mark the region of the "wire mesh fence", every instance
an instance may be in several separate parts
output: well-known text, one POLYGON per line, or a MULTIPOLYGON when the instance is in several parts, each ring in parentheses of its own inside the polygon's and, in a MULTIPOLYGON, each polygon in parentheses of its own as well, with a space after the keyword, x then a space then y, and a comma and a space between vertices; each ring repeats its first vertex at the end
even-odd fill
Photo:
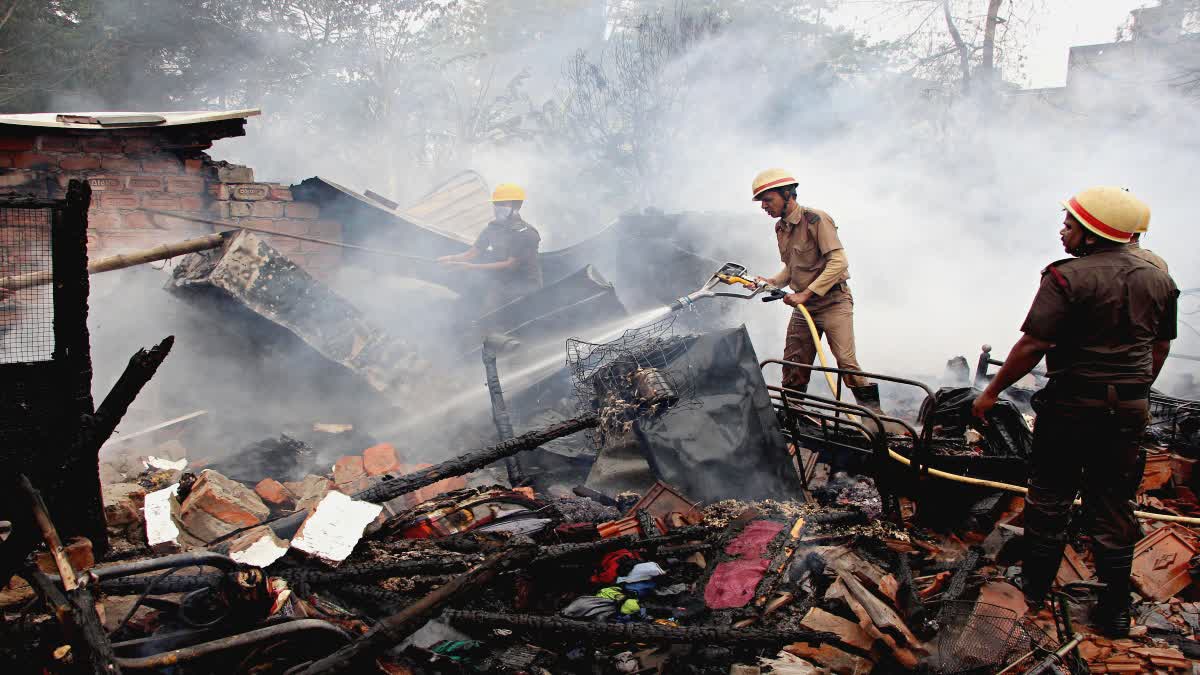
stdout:
POLYGON ((593 443, 602 444, 607 436, 627 432, 638 417, 661 415, 667 411, 696 401, 695 380, 686 361, 688 339, 673 335, 675 315, 671 315, 644 326, 627 330, 617 339, 602 344, 573 339, 567 341, 567 363, 572 375, 578 403, 582 410, 600 412, 601 424, 590 434, 593 443))
POLYGON ((32 278, 49 277, 53 271, 52 240, 52 208, 14 207, 0 204, 0 364, 38 362, 52 360, 55 347, 53 287, 51 283, 26 283, 32 278))

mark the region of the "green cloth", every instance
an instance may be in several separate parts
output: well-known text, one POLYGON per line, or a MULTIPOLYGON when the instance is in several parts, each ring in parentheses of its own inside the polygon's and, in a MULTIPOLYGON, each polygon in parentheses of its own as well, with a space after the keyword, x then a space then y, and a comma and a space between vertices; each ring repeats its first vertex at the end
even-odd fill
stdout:
POLYGON ((627 597, 620 587, 613 586, 604 588, 597 592, 595 596, 618 602, 622 601, 627 597))

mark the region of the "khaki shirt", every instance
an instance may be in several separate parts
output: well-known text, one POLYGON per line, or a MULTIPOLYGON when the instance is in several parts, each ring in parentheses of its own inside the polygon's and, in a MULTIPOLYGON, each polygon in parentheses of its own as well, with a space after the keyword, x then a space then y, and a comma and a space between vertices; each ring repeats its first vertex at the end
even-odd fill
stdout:
POLYGON ((1100 384, 1149 384, 1153 381, 1152 348, 1155 341, 1175 339, 1178 289, 1168 274, 1136 256, 1129 247, 1123 246, 1082 257, 1054 262, 1044 270, 1040 286, 1021 330, 1032 337, 1054 343, 1047 355, 1047 371, 1050 378, 1100 384))
POLYGON ((1165 260, 1153 252, 1147 249, 1141 247, 1139 243, 1135 242, 1130 244, 1130 253, 1150 263, 1165 272, 1169 272, 1168 266, 1165 260))
POLYGON ((781 260, 788 270, 788 285, 797 292, 809 289, 818 295, 823 295, 836 285, 849 279, 848 266, 837 231, 837 227, 832 218, 824 211, 798 206, 776 223, 775 230, 781 260))

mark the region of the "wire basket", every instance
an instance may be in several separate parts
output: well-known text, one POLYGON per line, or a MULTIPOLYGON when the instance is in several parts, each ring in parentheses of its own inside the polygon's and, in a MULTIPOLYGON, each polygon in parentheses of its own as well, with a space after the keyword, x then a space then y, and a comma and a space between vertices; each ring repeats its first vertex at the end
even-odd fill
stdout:
MULTIPOLYGON (((935 652, 930 661, 930 671, 942 675, 976 673, 1024 673, 1027 668, 1053 655, 1060 645, 1039 627, 1010 609, 996 605, 966 601, 945 602, 939 614, 940 630, 934 639, 935 652)), ((1060 673, 1087 673, 1088 669, 1072 651, 1067 657, 1055 658, 1060 673)))
POLYGON ((593 442, 601 446, 607 436, 627 432, 638 418, 660 416, 667 411, 696 401, 696 389, 692 371, 685 358, 691 339, 673 335, 675 315, 671 315, 644 326, 627 330, 617 339, 602 344, 573 339, 567 341, 567 365, 571 372, 578 404, 582 410, 600 412, 601 424, 590 434, 593 442))

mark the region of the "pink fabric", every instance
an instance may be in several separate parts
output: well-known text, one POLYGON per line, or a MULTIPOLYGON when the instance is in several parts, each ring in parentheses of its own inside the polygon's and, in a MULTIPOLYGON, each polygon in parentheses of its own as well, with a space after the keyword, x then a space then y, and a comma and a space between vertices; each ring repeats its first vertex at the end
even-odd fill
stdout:
POLYGON ((723 562, 718 565, 711 576, 704 592, 705 603, 711 609, 716 610, 743 607, 748 604, 754 596, 755 589, 764 576, 769 563, 768 559, 742 559, 734 561, 723 562))
POLYGON ((769 544, 785 526, 783 523, 768 521, 754 521, 747 525, 739 535, 725 547, 725 552, 730 555, 748 558, 760 558, 765 556, 769 544))

